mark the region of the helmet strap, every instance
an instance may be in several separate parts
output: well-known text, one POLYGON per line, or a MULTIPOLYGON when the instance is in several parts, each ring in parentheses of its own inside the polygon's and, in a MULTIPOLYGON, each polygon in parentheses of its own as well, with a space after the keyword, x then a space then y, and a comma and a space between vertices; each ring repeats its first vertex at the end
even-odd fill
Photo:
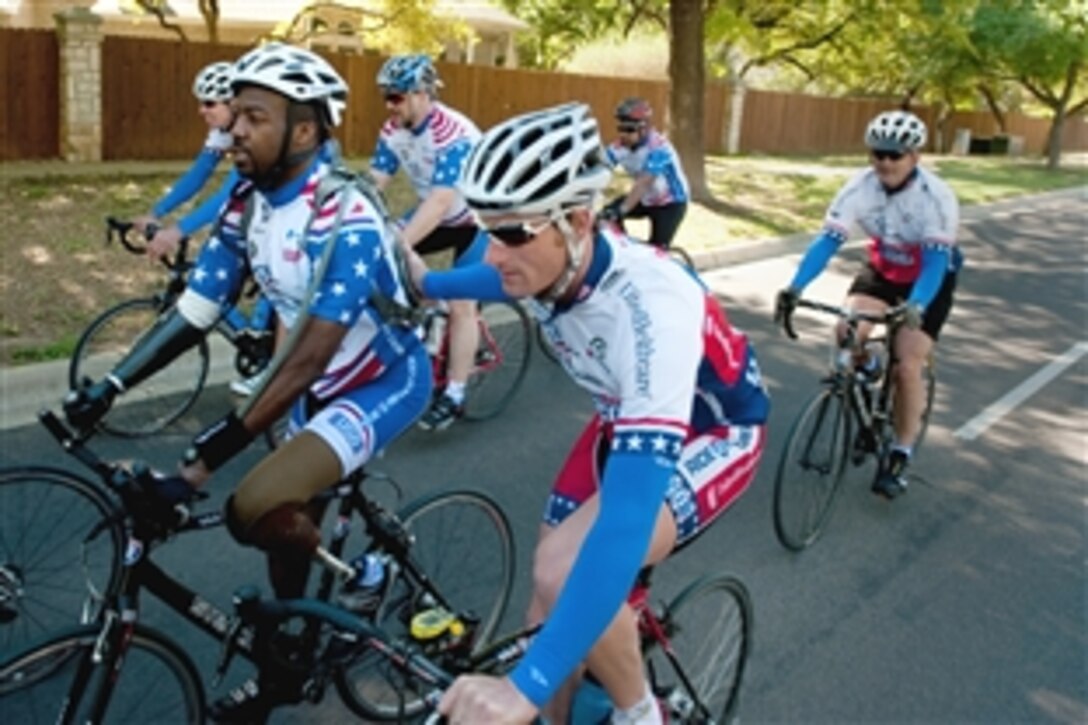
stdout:
POLYGON ((569 290, 570 286, 578 272, 584 258, 585 248, 585 239, 578 239, 565 214, 558 210, 550 215, 552 221, 562 234, 567 252, 567 263, 565 268, 558 278, 539 298, 543 301, 551 303, 559 301, 569 290))
MULTIPOLYGON (((318 143, 310 148, 294 152, 290 151, 291 138, 298 121, 289 104, 286 116, 285 129, 277 159, 268 171, 253 179, 255 185, 261 190, 271 190, 279 187, 283 182, 289 171, 301 165, 308 163, 317 152, 320 147, 320 133, 318 143)), ((321 120, 315 121, 320 124, 321 120)))

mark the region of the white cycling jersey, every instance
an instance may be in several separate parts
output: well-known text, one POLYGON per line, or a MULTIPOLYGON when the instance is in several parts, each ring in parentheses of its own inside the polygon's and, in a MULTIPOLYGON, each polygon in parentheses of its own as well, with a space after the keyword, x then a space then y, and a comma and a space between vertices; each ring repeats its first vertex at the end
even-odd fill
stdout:
POLYGON ((825 218, 825 227, 845 238, 855 224, 870 237, 869 255, 872 266, 889 281, 902 284, 913 283, 920 273, 923 248, 928 245, 944 245, 952 248, 951 263, 954 271, 962 263, 956 244, 956 234, 959 221, 959 206, 955 194, 945 182, 920 165, 915 174, 901 190, 888 194, 872 167, 861 171, 842 188, 832 203, 825 218))

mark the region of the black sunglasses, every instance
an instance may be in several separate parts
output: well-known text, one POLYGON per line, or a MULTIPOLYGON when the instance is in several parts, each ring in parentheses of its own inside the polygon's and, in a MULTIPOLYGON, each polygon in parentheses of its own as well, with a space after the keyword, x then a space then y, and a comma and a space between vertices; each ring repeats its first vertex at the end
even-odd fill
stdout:
POLYGON ((402 93, 390 92, 384 94, 384 99, 386 103, 399 104, 404 101, 406 95, 402 93))
POLYGON ((888 160, 897 161, 903 158, 905 154, 900 151, 895 151, 873 150, 871 153, 874 159, 879 160, 888 160))
POLYGON ((218 105, 218 101, 205 100, 201 102, 202 107, 207 108, 212 108, 218 105))
POLYGON ((639 124, 621 124, 617 126, 617 131, 620 133, 636 133, 640 131, 641 127, 639 124))
POLYGON ((552 220, 546 220, 534 228, 525 222, 484 229, 486 232, 504 245, 510 247, 520 247, 531 241, 548 228, 552 224, 552 220))

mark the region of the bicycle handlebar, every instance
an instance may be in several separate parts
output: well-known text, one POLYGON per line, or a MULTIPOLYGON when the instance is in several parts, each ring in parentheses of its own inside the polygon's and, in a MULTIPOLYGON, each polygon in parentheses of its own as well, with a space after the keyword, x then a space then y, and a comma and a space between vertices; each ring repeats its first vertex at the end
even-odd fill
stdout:
MULTIPOLYGON (((858 322, 868 322, 879 324, 893 325, 901 319, 906 305, 899 305, 883 313, 876 314, 868 313, 837 305, 833 305, 817 301, 800 298, 795 301, 795 307, 803 307, 834 315, 846 321, 848 325, 856 326, 858 322)), ((783 318, 782 325, 790 339, 795 339, 799 337, 792 326, 792 308, 783 318)))
MULTIPOLYGON (((131 241, 130 236, 135 226, 132 222, 109 216, 106 219, 107 228, 106 239, 107 244, 116 239, 126 250, 133 254, 142 256, 147 254, 147 244, 136 244, 131 241)), ((182 237, 177 250, 172 260, 164 257, 160 260, 166 268, 174 272, 182 272, 186 270, 187 262, 189 237, 182 237)), ((154 223, 149 223, 143 234, 145 242, 150 242, 162 227, 154 223)))

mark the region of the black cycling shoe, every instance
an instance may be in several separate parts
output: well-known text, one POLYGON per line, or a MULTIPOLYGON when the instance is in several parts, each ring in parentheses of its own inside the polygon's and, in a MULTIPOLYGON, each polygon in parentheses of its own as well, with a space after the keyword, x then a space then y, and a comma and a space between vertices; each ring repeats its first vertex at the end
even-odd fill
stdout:
POLYGON ((440 431, 446 429, 464 414, 464 406, 455 402, 443 393, 434 402, 430 408, 421 418, 418 423, 421 429, 429 431, 440 431))
POLYGON ((890 500, 895 498, 906 491, 907 487, 906 470, 909 460, 906 454, 898 450, 893 450, 889 455, 886 464, 873 482, 872 492, 890 500))

